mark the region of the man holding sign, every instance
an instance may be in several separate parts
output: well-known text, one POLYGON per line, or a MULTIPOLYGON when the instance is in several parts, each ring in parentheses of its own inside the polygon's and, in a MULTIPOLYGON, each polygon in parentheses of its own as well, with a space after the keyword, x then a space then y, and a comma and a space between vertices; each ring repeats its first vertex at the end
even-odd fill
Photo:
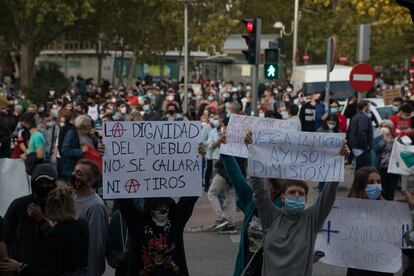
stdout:
MULTIPOLYGON (((313 264, 313 254, 315 242, 317 235, 321 228, 333 205, 335 199, 338 182, 328 183, 325 186, 316 203, 311 207, 304 209, 306 202, 309 187, 306 182, 299 180, 294 180, 287 182, 283 188, 282 199, 284 202, 284 208, 279 208, 273 204, 269 191, 262 178, 252 177, 252 182, 255 206, 256 205, 265 235, 263 247, 264 249, 262 275, 311 275, 313 264)), ((341 148, 337 152, 344 156, 349 155, 349 149, 343 141, 341 148)), ((246 138, 246 143, 251 144, 257 143, 257 137, 253 139, 253 135, 250 131, 246 138)))

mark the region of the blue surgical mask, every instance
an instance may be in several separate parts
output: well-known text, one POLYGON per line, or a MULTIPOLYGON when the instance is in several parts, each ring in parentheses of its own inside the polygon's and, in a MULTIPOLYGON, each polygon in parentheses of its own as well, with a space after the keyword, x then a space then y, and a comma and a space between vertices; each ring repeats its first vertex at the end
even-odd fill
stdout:
POLYGON ((216 128, 220 126, 220 122, 217 120, 212 120, 211 122, 214 126, 216 128))
POLYGON ((327 124, 329 129, 331 130, 335 129, 336 125, 337 124, 331 124, 329 123, 327 124))
POLYGON ((397 106, 392 106, 392 109, 394 113, 398 112, 399 111, 399 107, 397 106))
POLYGON ((148 105, 143 105, 143 111, 146 112, 150 110, 150 106, 148 105))
POLYGON ((337 113, 338 112, 338 108, 330 108, 330 112, 333 113, 337 113))
POLYGON ((293 215, 296 215, 300 213, 304 210, 305 206, 305 200, 304 198, 286 197, 284 203, 284 205, 289 213, 293 215))
POLYGON ((365 189, 365 192, 368 198, 368 199, 372 199, 375 200, 381 197, 382 188, 381 184, 368 184, 365 189))

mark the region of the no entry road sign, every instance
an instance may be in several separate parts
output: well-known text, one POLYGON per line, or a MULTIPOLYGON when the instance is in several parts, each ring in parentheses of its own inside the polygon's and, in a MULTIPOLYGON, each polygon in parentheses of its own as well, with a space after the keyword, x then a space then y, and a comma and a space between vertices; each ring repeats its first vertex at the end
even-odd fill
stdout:
POLYGON ((374 69, 368 64, 362 63, 361 63, 354 66, 350 73, 350 79, 349 79, 351 86, 359 92, 367 92, 374 86, 376 77, 374 69))

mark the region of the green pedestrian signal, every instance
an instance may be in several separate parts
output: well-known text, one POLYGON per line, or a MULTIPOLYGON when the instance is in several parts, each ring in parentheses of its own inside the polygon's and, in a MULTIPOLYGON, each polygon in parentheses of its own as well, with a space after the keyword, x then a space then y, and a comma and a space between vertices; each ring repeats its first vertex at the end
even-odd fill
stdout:
POLYGON ((265 79, 272 80, 274 80, 278 78, 278 74, 279 72, 278 68, 279 54, 279 50, 277 49, 265 49, 265 56, 264 69, 264 73, 265 79))
POLYGON ((277 64, 265 64, 264 68, 265 72, 265 78, 271 80, 277 79, 278 75, 278 69, 277 64))

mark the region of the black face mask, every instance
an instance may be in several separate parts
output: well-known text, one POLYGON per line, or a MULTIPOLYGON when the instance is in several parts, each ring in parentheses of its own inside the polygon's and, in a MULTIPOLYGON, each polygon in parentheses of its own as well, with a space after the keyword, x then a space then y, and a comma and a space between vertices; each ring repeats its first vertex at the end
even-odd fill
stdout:
POLYGON ((173 115, 175 114, 175 110, 168 110, 168 114, 173 115))
POLYGON ((34 187, 33 189, 34 195, 35 193, 36 198, 41 199, 46 199, 50 191, 51 191, 55 188, 53 187, 48 186, 46 187, 34 187))
POLYGON ((78 179, 77 179, 75 175, 72 175, 70 180, 71 186, 75 188, 76 189, 82 188, 82 187, 86 185, 86 183, 78 179), (76 180, 79 180, 80 184, 79 187, 75 187, 76 180))

